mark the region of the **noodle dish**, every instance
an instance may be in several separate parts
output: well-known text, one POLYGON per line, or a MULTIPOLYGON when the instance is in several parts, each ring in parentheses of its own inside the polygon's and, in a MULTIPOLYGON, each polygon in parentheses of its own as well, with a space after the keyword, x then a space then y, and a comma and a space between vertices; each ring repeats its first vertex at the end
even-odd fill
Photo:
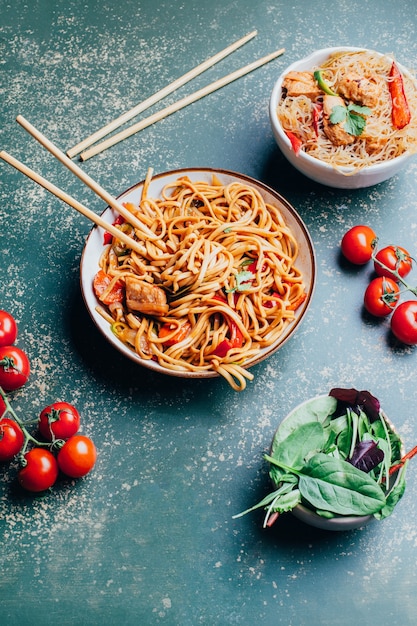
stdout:
POLYGON ((109 208, 103 214, 104 220, 129 236, 132 247, 97 225, 89 234, 81 260, 81 287, 86 306, 96 325, 114 347, 131 359, 155 371, 175 376, 203 378, 222 375, 235 390, 242 390, 253 376, 247 369, 273 353, 289 338, 304 316, 312 298, 316 272, 313 245, 304 223, 288 202, 273 190, 248 177, 230 172, 207 169, 188 169, 152 176, 151 170, 145 180, 122 194, 118 200, 133 215, 130 221, 109 208))
POLYGON ((293 64, 282 73, 274 88, 270 102, 270 119, 275 137, 284 154, 295 167, 314 180, 330 186, 345 188, 357 188, 376 184, 391 177, 401 169, 409 157, 417 152, 417 84, 415 78, 392 57, 374 51, 357 48, 330 48, 316 52, 305 59, 293 64))

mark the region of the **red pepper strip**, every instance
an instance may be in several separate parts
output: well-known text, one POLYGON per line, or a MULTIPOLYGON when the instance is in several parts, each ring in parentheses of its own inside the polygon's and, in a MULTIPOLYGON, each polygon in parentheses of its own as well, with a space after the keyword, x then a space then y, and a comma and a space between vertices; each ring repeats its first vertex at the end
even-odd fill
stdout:
POLYGON ((392 103, 392 121, 395 128, 400 129, 404 128, 411 120, 411 115, 405 93, 404 89, 403 78, 395 62, 393 62, 391 68, 389 76, 389 87, 392 103))
MULTIPOLYGON (((277 304, 276 300, 268 300, 263 303, 263 306, 266 308, 273 308, 278 305, 277 304)), ((280 294, 276 292, 273 292, 272 295, 278 298, 281 298, 280 294)))
POLYGON ((164 339, 163 344, 167 346, 172 346, 187 338, 191 331, 191 324, 187 322, 177 328, 175 334, 168 339, 164 338, 171 336, 176 327, 174 324, 167 322, 160 328, 158 336, 160 339, 164 339))
MULTIPOLYGON (((105 232, 104 235, 103 240, 103 244, 106 245, 111 244, 113 239, 113 235, 109 232, 105 232)), ((112 225, 114 226, 123 224, 125 222, 125 218, 123 216, 119 215, 113 223, 112 225)))
POLYGON ((290 131, 285 131, 285 133, 289 139, 291 143, 292 149, 293 149, 296 156, 298 156, 301 150, 302 145, 302 141, 295 134, 290 131))
MULTIPOLYGON (((307 294, 303 293, 299 298, 292 303, 287 306, 286 309, 291 311, 295 311, 305 300, 307 298, 307 294)), ((277 305, 275 300, 268 300, 270 301, 267 301, 262 305, 266 308, 272 308, 277 305)), ((271 295, 278 297, 276 298, 282 299, 281 295, 275 292, 271 295)))
POLYGON ((101 300, 104 304, 108 305, 117 302, 121 302, 124 300, 125 292, 125 288, 122 282, 118 280, 115 283, 112 289, 103 300, 102 296, 110 284, 112 277, 100 269, 93 278, 93 286, 96 297, 101 300))
MULTIPOLYGON (((257 266, 258 260, 255 260, 246 268, 247 270, 255 275, 257 270, 257 266)), ((265 272, 267 268, 266 262, 262 265, 261 272, 265 272)))
MULTIPOLYGON (((229 329, 229 337, 220 342, 216 348, 213 352, 213 354, 222 358, 226 356, 229 350, 233 348, 238 348, 242 346, 243 342, 243 335, 235 321, 226 315, 228 325, 229 329)), ((223 303, 227 304, 226 298, 219 294, 216 294, 213 298, 223 303)), ((235 296, 235 303, 236 301, 236 293, 235 296)))
POLYGON ((312 113, 313 117, 313 127, 316 137, 320 136, 319 135, 319 125, 322 114, 322 108, 323 107, 318 104, 314 104, 313 107, 312 113))
POLYGON ((219 357, 220 358, 224 358, 232 347, 229 341, 225 339, 218 344, 216 348, 213 352, 214 355, 219 357))
POLYGON ((305 300, 307 298, 307 294, 305 293, 303 293, 299 298, 287 307, 288 310, 295 311, 305 300))

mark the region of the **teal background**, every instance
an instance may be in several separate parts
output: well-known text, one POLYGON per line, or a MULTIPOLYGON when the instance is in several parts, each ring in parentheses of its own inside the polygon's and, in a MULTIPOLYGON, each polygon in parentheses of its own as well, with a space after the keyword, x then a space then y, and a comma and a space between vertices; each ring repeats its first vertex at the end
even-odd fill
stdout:
POLYGON ((323 187, 299 175, 284 159, 274 141, 268 119, 268 101, 274 82, 285 66, 318 48, 336 45, 363 46, 394 54, 405 67, 417 69, 416 11, 414 1, 342 0, 336 3, 274 0, 192 1, 30 0, 0 1, 0 146, 100 214, 106 205, 14 122, 19 113, 64 150, 253 29, 259 30, 254 40, 149 111, 153 111, 282 46, 287 50, 282 57, 80 165, 114 196, 144 178, 149 165, 157 172, 184 167, 218 167, 241 172, 266 182, 290 201, 306 223, 314 241, 318 270, 317 288, 309 313, 294 337, 273 357, 252 369, 256 379, 239 395, 222 380, 188 381, 156 375, 127 361, 103 341, 85 310, 79 289, 79 261, 90 226, 87 220, 4 163, 0 164, 0 307, 14 314, 19 324, 18 344, 28 351, 32 365, 31 381, 12 398, 17 413, 35 417, 45 405, 59 399, 75 403, 83 417, 83 431, 95 440, 99 453, 96 469, 83 480, 61 484, 42 497, 32 497, 18 490, 15 465, 0 467, 0 622, 6 626, 157 624, 189 626, 261 625, 274 626, 385 624, 408 626, 415 623, 417 590, 416 461, 409 463, 407 491, 391 517, 354 532, 331 534, 307 527, 290 516, 281 518, 271 530, 262 530, 262 511, 234 521, 231 516, 262 498, 270 488, 263 456, 281 419, 298 403, 335 385, 368 389, 378 397, 410 448, 416 444, 416 349, 399 346, 390 335, 387 321, 373 321, 362 309, 363 292, 371 274, 370 268, 350 268, 338 256, 342 233, 358 222, 370 223, 384 243, 398 243, 417 254, 417 167, 415 158, 397 177, 370 189, 350 192, 323 187))

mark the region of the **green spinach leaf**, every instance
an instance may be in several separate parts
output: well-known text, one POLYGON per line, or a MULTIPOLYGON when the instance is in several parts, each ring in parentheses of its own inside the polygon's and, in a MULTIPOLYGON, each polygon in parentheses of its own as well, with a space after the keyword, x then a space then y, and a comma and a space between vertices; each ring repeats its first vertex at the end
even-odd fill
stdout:
POLYGON ((318 453, 312 457, 299 474, 299 488, 302 496, 315 508, 326 510, 342 515, 364 515, 373 514, 380 510, 385 504, 385 496, 381 488, 370 476, 354 467, 348 462, 330 457, 322 453, 318 453))
POLYGON ((337 405, 337 400, 330 396, 323 396, 308 401, 302 404, 291 412, 288 416, 280 425, 275 434, 272 446, 272 452, 281 441, 287 438, 290 433, 301 425, 306 423, 315 421, 320 423, 324 426, 330 421, 330 417, 335 412, 337 405))
POLYGON ((313 421, 301 425, 296 429, 290 432, 290 434, 276 446, 272 453, 272 457, 277 460, 280 464, 293 469, 301 469, 305 463, 308 456, 310 456, 314 453, 319 451, 324 447, 327 438, 322 425, 318 422, 313 421))

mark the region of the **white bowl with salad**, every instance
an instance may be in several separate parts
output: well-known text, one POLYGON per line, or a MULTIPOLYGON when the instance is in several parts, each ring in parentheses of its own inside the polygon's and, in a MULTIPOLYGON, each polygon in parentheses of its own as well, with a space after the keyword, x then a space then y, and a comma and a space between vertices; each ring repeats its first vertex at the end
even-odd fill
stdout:
POLYGON ((283 154, 294 167, 312 180, 331 187, 350 189, 368 187, 387 180, 399 172, 417 150, 417 80, 405 68, 392 57, 372 50, 354 47, 333 47, 319 50, 287 67, 275 83, 270 99, 269 114, 274 137, 283 154))
POLYGON ((378 400, 367 391, 335 388, 325 395, 312 398, 295 407, 280 424, 274 435, 269 454, 265 455, 273 490, 254 506, 235 517, 260 508, 265 509, 264 528, 272 526, 280 515, 290 512, 305 523, 324 530, 345 531, 362 527, 374 520, 383 520, 393 512, 405 489, 405 474, 407 462, 411 455, 404 455, 403 441, 381 408, 378 400))

